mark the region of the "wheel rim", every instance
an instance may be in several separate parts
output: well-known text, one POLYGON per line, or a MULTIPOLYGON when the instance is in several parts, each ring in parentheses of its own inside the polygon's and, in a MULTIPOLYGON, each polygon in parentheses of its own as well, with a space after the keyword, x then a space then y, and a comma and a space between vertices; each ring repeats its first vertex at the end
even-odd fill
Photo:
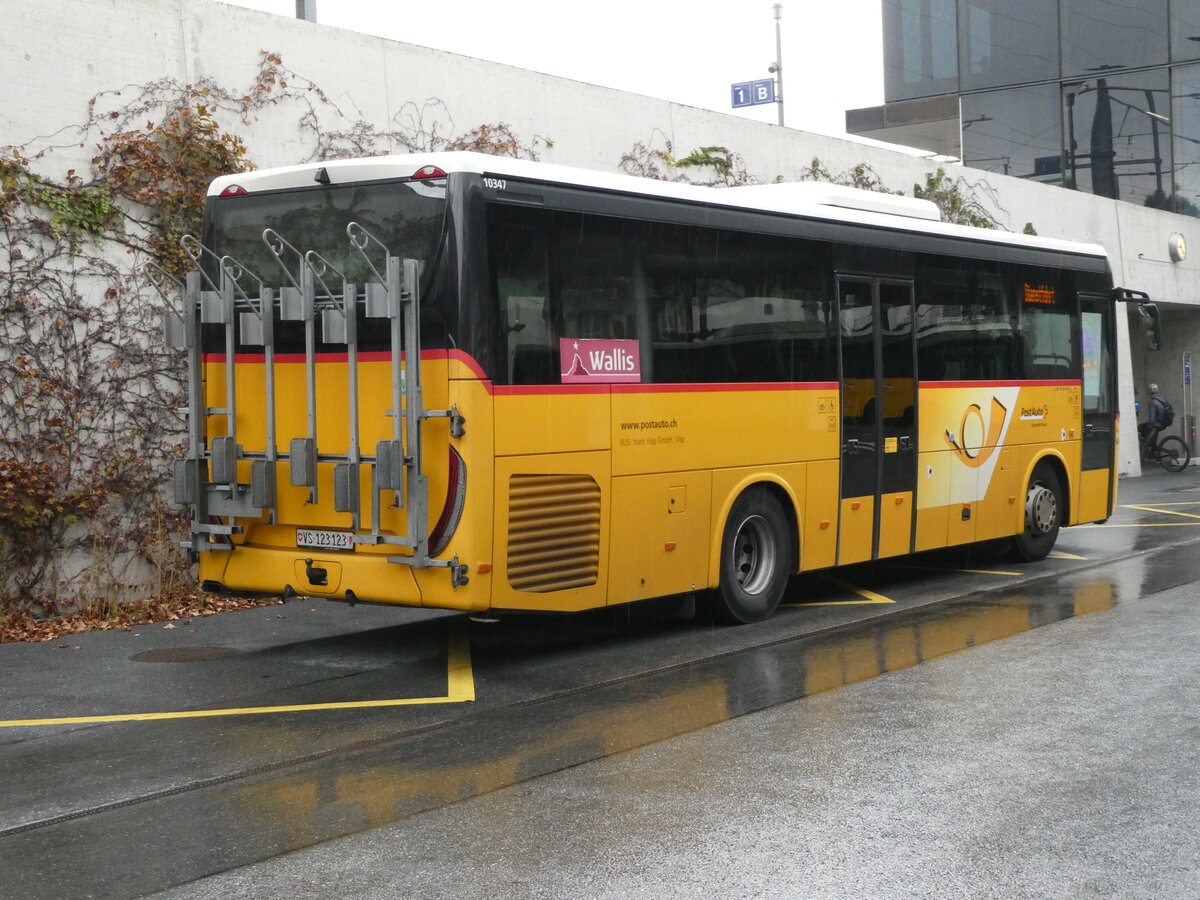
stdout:
POLYGON ((777 550, 773 532, 764 518, 756 515, 746 518, 737 529, 733 545, 733 572, 736 581, 747 594, 758 594, 765 588, 774 570, 777 550))
POLYGON ((1026 503, 1027 522, 1030 532, 1039 535, 1044 535, 1052 531, 1057 521, 1057 499, 1053 491, 1042 484, 1037 483, 1030 486, 1026 503))

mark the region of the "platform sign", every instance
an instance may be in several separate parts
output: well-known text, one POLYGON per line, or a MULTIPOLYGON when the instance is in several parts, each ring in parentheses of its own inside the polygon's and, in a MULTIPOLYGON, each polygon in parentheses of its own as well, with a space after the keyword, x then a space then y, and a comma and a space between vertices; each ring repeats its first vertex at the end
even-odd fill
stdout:
POLYGON ((1185 385, 1189 385, 1193 382, 1191 380, 1192 370, 1192 361, 1190 352, 1185 352, 1183 355, 1183 377, 1185 385))
POLYGON ((755 81, 731 84, 732 108, 738 108, 775 102, 775 83, 772 78, 755 81))

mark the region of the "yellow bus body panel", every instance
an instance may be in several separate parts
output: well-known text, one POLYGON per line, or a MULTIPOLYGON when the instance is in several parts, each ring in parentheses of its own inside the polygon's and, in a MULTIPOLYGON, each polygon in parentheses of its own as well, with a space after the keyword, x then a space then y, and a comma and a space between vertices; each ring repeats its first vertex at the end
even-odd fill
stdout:
MULTIPOLYGON (((918 551, 1017 534, 1023 529, 1025 490, 1036 463, 1044 458, 1054 458, 1061 466, 1068 503, 1064 513, 1064 525, 1092 519, 1080 509, 1081 391, 1078 382, 1007 383, 925 383, 920 390, 920 426, 917 483, 917 535, 915 547, 918 551)), ((1107 480, 1102 491, 1107 496, 1107 480)))
POLYGON ((842 499, 840 503, 840 522, 838 560, 838 566, 870 560, 872 556, 875 498, 871 496, 842 499))
POLYGON ((1110 514, 1108 496, 1111 473, 1109 469, 1082 471, 1080 489, 1077 493, 1079 501, 1076 521, 1082 522, 1095 521, 1107 518, 1110 514))
POLYGON ((913 492, 900 492, 883 495, 880 499, 880 517, 878 554, 880 558, 890 557, 907 554, 911 549, 911 540, 913 500, 913 492))
POLYGON ((498 389, 495 398, 495 455, 499 457, 605 450, 610 448, 610 394, 603 392, 539 387, 537 392, 506 393, 503 388, 498 389))
POLYGON ((709 587, 709 569, 712 475, 710 471, 687 472, 614 478, 612 483, 613 523, 611 540, 609 604, 688 592, 709 587))
MULTIPOLYGON (((430 418, 422 428, 431 528, 447 498, 448 452, 453 447, 465 462, 467 484, 462 518, 442 559, 457 558, 470 579, 455 589, 445 566, 415 569, 386 560, 408 552, 400 547, 361 545, 345 553, 296 548, 296 527, 347 530, 352 516, 332 510, 333 462, 318 464, 318 504, 309 503, 308 488, 290 485, 288 463, 276 467, 278 525, 243 517, 235 551, 201 553, 199 577, 242 590, 276 591, 288 583, 301 593, 447 608, 571 611, 719 586, 721 541, 728 512, 741 492, 757 482, 775 484, 796 523, 798 568, 805 571, 870 560, 878 516, 878 558, 1015 534, 1023 528, 1025 485, 1039 460, 1054 457, 1062 466, 1070 523, 1106 517, 1109 469, 1080 474, 1081 392, 1078 382, 922 384, 919 392, 920 428, 915 491, 851 498, 839 497, 840 418, 837 385, 686 385, 494 387, 472 362, 451 353, 422 360, 426 408, 455 408, 466 419, 464 438, 450 438, 447 418, 430 418), (564 529, 560 515, 589 520, 583 545, 543 538, 564 529), (530 523, 525 507, 564 497, 562 509, 530 523), (324 588, 306 582, 308 560, 328 574, 324 588)), ((345 454, 349 445, 347 363, 334 359, 317 362, 317 446, 322 454, 345 454)), ((360 453, 374 455, 376 442, 392 438, 390 361, 360 360, 360 453)), ((248 453, 265 451, 264 366, 239 360, 237 367, 238 441, 248 453)), ((278 406, 278 451, 307 432, 303 362, 290 358, 276 365, 277 396, 296 398, 278 406)), ((207 363, 206 406, 225 406, 225 364, 207 363)), ((384 504, 381 522, 385 533, 404 535, 406 511, 384 504)), ((362 529, 370 527, 370 466, 364 465, 361 491, 362 529)), ((223 416, 208 419, 210 435, 224 434, 223 416)), ((240 462, 239 481, 249 481, 250 463, 240 462)))
POLYGON ((800 523, 801 543, 800 554, 800 571, 808 571, 830 567, 836 564, 839 521, 839 463, 837 459, 813 461, 805 465, 807 473, 804 510, 800 523))

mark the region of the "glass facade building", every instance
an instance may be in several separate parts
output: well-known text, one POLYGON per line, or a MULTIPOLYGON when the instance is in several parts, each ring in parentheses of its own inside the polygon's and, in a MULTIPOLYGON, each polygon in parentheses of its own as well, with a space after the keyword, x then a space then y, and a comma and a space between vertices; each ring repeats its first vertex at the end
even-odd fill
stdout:
POLYGON ((940 110, 947 139, 930 149, 945 152, 957 142, 958 155, 967 166, 1061 186, 1200 217, 1200 0, 883 0, 885 107, 851 112, 846 117, 850 131, 904 144, 911 141, 886 122, 904 122, 909 128, 922 110, 940 110), (876 113, 871 119, 854 113, 876 113))

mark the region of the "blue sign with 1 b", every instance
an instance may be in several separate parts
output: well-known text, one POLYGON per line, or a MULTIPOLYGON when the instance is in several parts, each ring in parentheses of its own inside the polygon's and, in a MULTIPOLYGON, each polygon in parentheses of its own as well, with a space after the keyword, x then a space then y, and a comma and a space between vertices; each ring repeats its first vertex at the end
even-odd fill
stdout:
POLYGON ((756 81, 731 84, 732 108, 738 108, 775 102, 775 83, 773 79, 765 79, 756 81))

